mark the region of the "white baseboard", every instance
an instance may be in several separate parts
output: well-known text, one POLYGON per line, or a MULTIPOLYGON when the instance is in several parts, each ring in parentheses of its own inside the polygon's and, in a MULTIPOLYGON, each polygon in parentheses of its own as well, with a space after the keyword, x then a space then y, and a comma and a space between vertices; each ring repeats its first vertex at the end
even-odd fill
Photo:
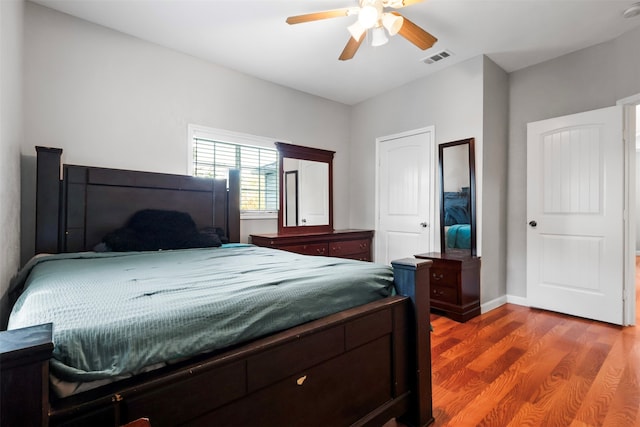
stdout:
POLYGON ((529 305, 526 298, 510 295, 505 295, 492 300, 481 304, 481 313, 485 313, 497 308, 507 303, 509 303, 527 307, 529 307, 529 305))
POLYGON ((502 296, 492 300, 481 304, 481 313, 485 313, 497 308, 507 303, 507 296, 502 296))
POLYGON ((510 295, 507 295, 506 298, 507 298, 507 302, 510 303, 522 306, 529 307, 530 305, 526 297, 522 297, 510 295))

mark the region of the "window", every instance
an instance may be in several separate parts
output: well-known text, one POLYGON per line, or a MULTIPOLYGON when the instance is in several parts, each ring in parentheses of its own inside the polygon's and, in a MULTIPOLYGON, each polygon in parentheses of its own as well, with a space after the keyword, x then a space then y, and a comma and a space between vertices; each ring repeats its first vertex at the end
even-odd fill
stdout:
POLYGON ((274 141, 264 138, 212 129, 190 126, 191 143, 190 154, 190 162, 191 174, 195 176, 221 178, 227 179, 229 169, 240 169, 241 209, 244 218, 252 214, 260 216, 277 213, 278 207, 278 159, 277 152, 273 146, 274 141))

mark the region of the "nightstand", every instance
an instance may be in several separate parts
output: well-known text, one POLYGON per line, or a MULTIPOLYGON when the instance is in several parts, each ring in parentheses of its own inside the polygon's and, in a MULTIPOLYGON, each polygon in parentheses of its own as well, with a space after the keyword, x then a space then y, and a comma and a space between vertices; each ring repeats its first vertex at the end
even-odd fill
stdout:
POLYGON ((454 251, 444 253, 426 253, 415 255, 416 258, 429 259, 434 262, 430 270, 430 283, 431 309, 436 312, 440 311, 452 319, 461 322, 465 322, 480 314, 480 258, 469 254, 469 251, 454 251))

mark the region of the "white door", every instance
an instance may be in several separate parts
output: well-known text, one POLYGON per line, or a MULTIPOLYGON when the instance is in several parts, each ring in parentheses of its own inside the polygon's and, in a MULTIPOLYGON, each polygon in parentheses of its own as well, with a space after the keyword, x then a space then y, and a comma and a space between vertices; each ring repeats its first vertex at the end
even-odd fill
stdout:
POLYGON ((624 146, 622 134, 623 117, 621 106, 602 109, 528 124, 527 151, 527 297, 530 306, 620 325, 623 321, 623 290, 624 286, 623 231, 624 146))
POLYGON ((378 139, 378 222, 376 232, 376 262, 388 264, 393 260, 433 251, 433 209, 434 193, 432 160, 433 156, 433 129, 429 128, 405 134, 378 139))

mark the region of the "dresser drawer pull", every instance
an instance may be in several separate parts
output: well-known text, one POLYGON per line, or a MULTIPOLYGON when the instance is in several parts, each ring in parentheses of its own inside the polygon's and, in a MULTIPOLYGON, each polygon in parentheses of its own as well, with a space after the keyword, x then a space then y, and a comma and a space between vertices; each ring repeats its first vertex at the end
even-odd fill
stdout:
POLYGON ((444 278, 444 274, 440 273, 440 274, 433 273, 432 276, 433 279, 437 281, 440 280, 442 280, 444 278))
POLYGON ((324 248, 319 248, 315 250, 318 252, 316 253, 320 254, 324 254, 325 250, 324 248))
POLYGON ((444 296, 445 294, 443 290, 441 290, 433 289, 433 294, 436 296, 444 296))
POLYGON ((298 386, 302 386, 305 381, 307 377, 308 376, 304 375, 296 380, 296 383, 298 386))

